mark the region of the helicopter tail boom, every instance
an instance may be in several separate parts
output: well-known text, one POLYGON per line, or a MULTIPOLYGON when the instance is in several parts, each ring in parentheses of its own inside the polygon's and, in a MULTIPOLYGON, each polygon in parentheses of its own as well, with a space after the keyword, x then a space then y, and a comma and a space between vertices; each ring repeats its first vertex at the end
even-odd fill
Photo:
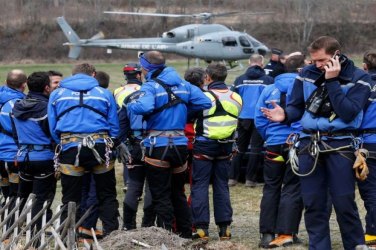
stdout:
POLYGON ((79 36, 76 33, 72 28, 66 21, 64 17, 58 17, 57 20, 57 22, 67 38, 69 42, 64 44, 70 46, 69 54, 68 57, 70 58, 77 59, 79 56, 81 51, 80 40, 79 36))

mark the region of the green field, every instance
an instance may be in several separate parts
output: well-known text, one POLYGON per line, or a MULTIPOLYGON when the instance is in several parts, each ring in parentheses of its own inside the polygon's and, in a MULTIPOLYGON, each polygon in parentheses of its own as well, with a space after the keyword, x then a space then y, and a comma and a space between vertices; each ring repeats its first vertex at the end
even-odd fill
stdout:
MULTIPOLYGON (((11 70, 16 68, 24 70, 26 74, 31 74, 32 72, 39 71, 57 70, 63 73, 64 77, 70 76, 73 66, 84 61, 72 61, 71 65, 67 63, 61 64, 10 64, 8 65, 0 64, 0 79, 1 83, 5 83, 7 73, 11 70)), ((100 62, 93 62, 92 64, 95 66, 97 71, 103 71, 107 72, 110 76, 110 89, 114 89, 120 86, 124 81, 123 71, 122 71, 124 64, 123 62, 106 63, 100 62)), ((187 64, 185 60, 176 60, 172 61, 168 61, 167 65, 175 68, 183 78, 185 72, 187 68, 187 64)), ((227 84, 232 84, 236 77, 244 72, 247 66, 247 60, 241 62, 245 68, 241 69, 237 68, 228 72, 227 84)), ((201 61, 200 66, 205 68, 207 65, 205 62, 201 61)))

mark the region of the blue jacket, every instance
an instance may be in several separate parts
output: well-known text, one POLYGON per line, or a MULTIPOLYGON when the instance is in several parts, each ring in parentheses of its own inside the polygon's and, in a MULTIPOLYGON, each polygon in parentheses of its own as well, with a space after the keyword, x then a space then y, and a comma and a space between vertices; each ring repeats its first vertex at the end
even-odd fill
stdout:
POLYGON ((17 144, 13 138, 10 134, 13 134, 12 126, 10 118, 10 114, 16 100, 21 99, 25 96, 23 93, 17 90, 10 88, 6 86, 2 86, 0 89, 0 103, 1 111, 0 120, 1 128, 5 130, 7 133, 0 132, 0 160, 8 162, 14 161, 18 150, 17 144))
POLYGON ((315 65, 310 65, 304 68, 296 79, 294 85, 291 96, 291 100, 288 105, 285 111, 287 116, 286 123, 290 123, 301 119, 301 124, 304 130, 315 131, 326 131, 326 132, 342 130, 354 130, 358 129, 361 123, 363 115, 363 111, 370 94, 370 76, 365 72, 354 66, 352 61, 348 60, 343 63, 340 74, 337 78, 326 81, 325 85, 334 111, 338 117, 332 121, 324 117, 315 117, 305 109, 305 102, 316 87, 313 83, 322 73, 315 65))
MULTIPOLYGON (((371 130, 376 131, 376 70, 370 70, 369 73, 371 77, 371 82, 372 86, 371 95, 369 99, 368 100, 368 106, 365 112, 362 124, 360 128, 362 129, 360 130, 371 130)), ((363 139, 364 143, 376 143, 376 133, 374 132, 371 134, 364 134, 363 139)))
POLYGON ((273 108, 271 101, 276 101, 276 103, 280 105, 280 101, 281 93, 286 93, 286 104, 290 100, 291 94, 292 89, 297 73, 285 73, 278 75, 275 79, 274 84, 267 86, 262 93, 256 105, 255 112, 255 125, 260 134, 266 142, 267 146, 284 144, 288 136, 292 133, 298 133, 301 129, 299 121, 290 125, 292 126, 280 123, 271 122, 265 117, 261 111, 261 107, 273 108))
MULTIPOLYGON (((211 107, 211 101, 199 88, 181 79, 177 72, 173 68, 167 67, 156 77, 163 81, 166 85, 171 86, 171 90, 185 102, 175 105, 160 112, 152 115, 147 120, 147 130, 156 130, 160 131, 167 130, 179 130, 183 131, 187 120, 187 110, 190 109, 199 111, 211 107)), ((155 70, 150 72, 145 76, 146 81, 140 89, 141 95, 139 99, 135 100, 128 104, 128 109, 135 114, 142 115, 148 115, 155 109, 160 107, 168 102, 168 97, 167 93, 163 87, 152 79, 153 73, 156 73, 155 70)), ((168 137, 158 137, 153 139, 155 147, 168 145, 168 137)), ((187 145, 187 138, 184 136, 177 136, 173 138, 174 145, 187 145)), ((144 141, 144 146, 149 147, 151 138, 146 138, 144 141)))
POLYGON ((52 139, 49 131, 47 113, 48 97, 40 93, 37 93, 30 91, 26 98, 21 100, 18 100, 13 107, 14 121, 17 132, 20 149, 17 159, 19 161, 25 161, 26 154, 28 157, 28 161, 38 161, 53 160, 54 152, 52 144, 52 139))
POLYGON ((240 76, 235 80, 234 84, 231 89, 233 91, 237 93, 242 97, 243 105, 239 118, 244 119, 254 119, 254 113, 255 107, 259 97, 265 86, 273 83, 273 78, 266 75, 264 70, 259 66, 250 66, 244 74, 240 76))
MULTIPOLYGON (((51 94, 48 105, 49 126, 52 137, 56 143, 60 143, 60 134, 65 132, 74 133, 85 133, 108 132, 111 137, 117 137, 119 132, 119 123, 117 113, 117 106, 113 96, 110 91, 99 86, 97 80, 93 77, 83 74, 76 74, 61 81, 60 87, 51 94), (95 109, 96 111, 83 107, 77 107, 66 113, 59 118, 58 116, 71 107, 79 105, 80 101, 80 91, 83 92, 83 103, 95 109)), ((64 145, 63 151, 71 147, 77 146, 77 142, 64 145)), ((103 140, 99 140, 96 142, 103 142, 103 140)))
POLYGON ((130 136, 132 136, 139 140, 143 140, 142 135, 144 131, 146 128, 146 123, 147 122, 143 121, 143 115, 137 115, 129 110, 127 107, 127 104, 134 100, 138 99, 141 96, 139 95, 143 92, 137 91, 135 91, 126 97, 122 106, 118 113, 119 117, 120 132, 119 133, 119 140, 123 142, 130 136))

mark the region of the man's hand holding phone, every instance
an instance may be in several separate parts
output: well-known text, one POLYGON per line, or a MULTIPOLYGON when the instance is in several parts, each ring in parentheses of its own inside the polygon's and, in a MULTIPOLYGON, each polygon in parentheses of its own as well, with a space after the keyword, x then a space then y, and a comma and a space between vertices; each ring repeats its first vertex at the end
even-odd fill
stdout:
POLYGON ((324 68, 325 70, 325 79, 330 79, 338 77, 341 70, 341 64, 339 60, 339 55, 335 54, 328 62, 324 68))

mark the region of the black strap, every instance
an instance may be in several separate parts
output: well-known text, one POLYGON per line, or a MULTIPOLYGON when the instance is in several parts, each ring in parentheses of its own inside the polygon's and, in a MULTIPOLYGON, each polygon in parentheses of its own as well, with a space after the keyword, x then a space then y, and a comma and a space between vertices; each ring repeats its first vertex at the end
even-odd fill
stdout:
POLYGON ((280 105, 284 110, 286 107, 286 97, 287 93, 285 92, 281 92, 280 97, 280 105))
POLYGON ((216 108, 213 114, 205 116, 203 116, 203 119, 207 119, 213 117, 219 116, 223 116, 228 115, 236 119, 238 118, 237 116, 230 113, 225 110, 222 105, 217 96, 212 91, 208 90, 209 93, 215 98, 216 104, 216 108))
POLYGON ((168 97, 168 102, 159 107, 154 109, 151 113, 143 117, 145 121, 146 120, 148 119, 154 114, 162 112, 164 110, 174 106, 182 103, 186 105, 185 101, 175 94, 173 92, 171 89, 171 87, 166 84, 161 80, 157 78, 156 78, 151 79, 155 81, 164 88, 167 93, 168 97))
POLYGON ((107 116, 107 115, 97 109, 94 108, 88 105, 83 102, 83 95, 88 91, 79 91, 80 95, 79 104, 77 105, 72 106, 62 112, 57 116, 57 120, 58 120, 64 115, 72 110, 76 108, 85 108, 90 110, 104 117, 105 119, 107 116))

